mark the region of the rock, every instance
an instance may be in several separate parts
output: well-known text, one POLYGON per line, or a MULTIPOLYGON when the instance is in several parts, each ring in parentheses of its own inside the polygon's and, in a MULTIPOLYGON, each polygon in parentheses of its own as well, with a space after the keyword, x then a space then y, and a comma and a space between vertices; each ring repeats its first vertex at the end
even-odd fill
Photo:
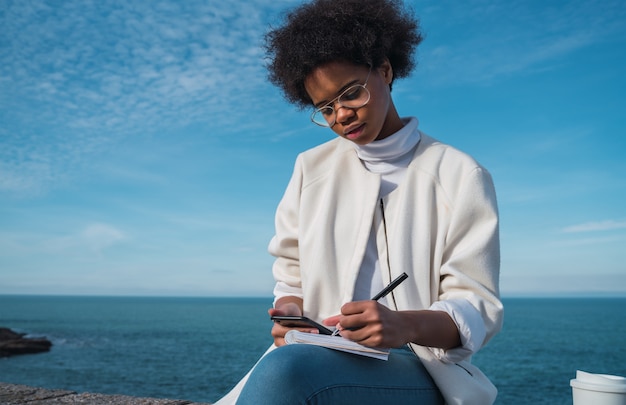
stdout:
POLYGON ((5 357, 18 354, 27 354, 44 352, 49 351, 52 344, 49 340, 44 337, 38 338, 28 338, 24 337, 26 334, 15 332, 8 328, 0 327, 0 357, 5 357))
POLYGON ((33 387, 22 385, 4 383, 0 382, 0 404, 5 405, 23 405, 28 404, 35 405, 60 405, 64 404, 69 405, 211 405, 206 403, 197 403, 185 400, 169 399, 145 398, 136 397, 121 395, 110 395, 94 393, 78 393, 74 391, 33 387))

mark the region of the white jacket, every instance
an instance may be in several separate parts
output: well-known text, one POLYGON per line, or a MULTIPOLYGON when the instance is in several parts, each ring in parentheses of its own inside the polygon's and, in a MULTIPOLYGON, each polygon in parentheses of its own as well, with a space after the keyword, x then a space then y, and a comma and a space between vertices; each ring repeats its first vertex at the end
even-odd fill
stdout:
MULTIPOLYGON (((483 345, 501 329, 503 310, 499 295, 499 251, 498 218, 495 194, 490 174, 470 157, 421 133, 421 140, 400 186, 383 199, 382 205, 378 198, 381 176, 368 171, 357 156, 353 145, 347 140, 337 138, 301 154, 297 158, 293 174, 276 214, 276 233, 268 249, 277 258, 272 269, 276 280, 302 289, 304 297, 304 315, 319 320, 337 314, 342 304, 351 301, 355 284, 371 230, 375 226, 382 272, 386 283, 406 271, 410 276, 387 298, 390 306, 398 310, 428 309, 436 300, 465 299, 480 312, 487 332, 483 345)), ((412 344, 413 351, 418 355, 438 386, 448 404, 468 404, 483 405, 493 403, 497 391, 480 370, 466 361, 451 363, 442 361, 428 348, 412 344)), ((218 404, 232 403, 245 383, 247 376, 218 404)))
MULTIPOLYGON (((422 133, 421 140, 400 186, 379 202, 380 176, 370 172, 363 166, 350 142, 337 138, 301 154, 297 158, 293 175, 276 213, 276 233, 268 249, 276 258, 273 269, 275 279, 294 287, 301 287, 304 295, 304 315, 319 320, 337 314, 342 304, 351 301, 355 283, 364 255, 372 225, 376 226, 379 255, 386 284, 405 271, 410 277, 394 291, 389 303, 398 310, 428 309, 435 300, 466 299, 482 314, 487 334, 483 345, 501 329, 503 310, 499 295, 499 250, 498 217, 495 193, 490 174, 469 156, 422 133)), ((432 351, 412 345, 437 383, 448 403, 490 403, 483 394, 495 397, 495 389, 482 374, 468 363, 447 364, 439 360, 432 351), (467 377, 471 371, 481 378, 466 378, 461 374, 456 382, 451 380, 460 369, 467 377), (473 393, 479 396, 472 402, 473 393)))

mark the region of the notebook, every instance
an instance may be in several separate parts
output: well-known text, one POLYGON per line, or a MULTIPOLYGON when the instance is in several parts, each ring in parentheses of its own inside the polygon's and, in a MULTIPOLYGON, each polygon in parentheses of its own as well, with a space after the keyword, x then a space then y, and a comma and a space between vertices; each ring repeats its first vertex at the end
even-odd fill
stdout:
POLYGON ((285 336, 285 342, 288 344, 308 344, 325 347, 331 349, 374 358, 382 360, 388 360, 389 349, 373 348, 367 347, 346 339, 339 336, 334 336, 302 332, 295 330, 290 330, 285 336))

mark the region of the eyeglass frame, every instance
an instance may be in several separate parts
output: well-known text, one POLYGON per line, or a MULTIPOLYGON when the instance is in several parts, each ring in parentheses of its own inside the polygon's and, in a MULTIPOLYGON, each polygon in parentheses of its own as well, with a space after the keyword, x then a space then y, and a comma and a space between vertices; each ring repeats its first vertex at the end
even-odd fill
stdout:
POLYGON ((337 118, 337 109, 335 108, 335 104, 338 103, 340 108, 356 109, 361 108, 366 105, 370 101, 371 95, 370 91, 366 87, 372 70, 371 66, 370 68, 364 84, 357 83, 352 85, 345 89, 336 97, 325 105, 316 109, 311 113, 310 120, 315 124, 322 127, 331 127, 335 125, 337 118), (354 107, 344 106, 339 100, 343 95, 356 87, 361 87, 367 92, 368 96, 367 100, 363 104, 358 107, 354 107), (334 118, 332 122, 326 121, 326 124, 321 123, 314 120, 315 115, 318 113, 323 114, 321 111, 327 108, 331 108, 334 114, 334 118))

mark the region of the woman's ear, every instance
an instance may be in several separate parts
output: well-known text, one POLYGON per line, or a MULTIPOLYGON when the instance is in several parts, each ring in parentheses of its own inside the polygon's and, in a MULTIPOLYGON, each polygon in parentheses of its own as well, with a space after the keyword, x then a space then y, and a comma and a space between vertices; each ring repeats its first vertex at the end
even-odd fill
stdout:
POLYGON ((388 59, 385 59, 381 65, 378 68, 382 76, 387 84, 391 84, 393 81, 393 69, 388 59))

